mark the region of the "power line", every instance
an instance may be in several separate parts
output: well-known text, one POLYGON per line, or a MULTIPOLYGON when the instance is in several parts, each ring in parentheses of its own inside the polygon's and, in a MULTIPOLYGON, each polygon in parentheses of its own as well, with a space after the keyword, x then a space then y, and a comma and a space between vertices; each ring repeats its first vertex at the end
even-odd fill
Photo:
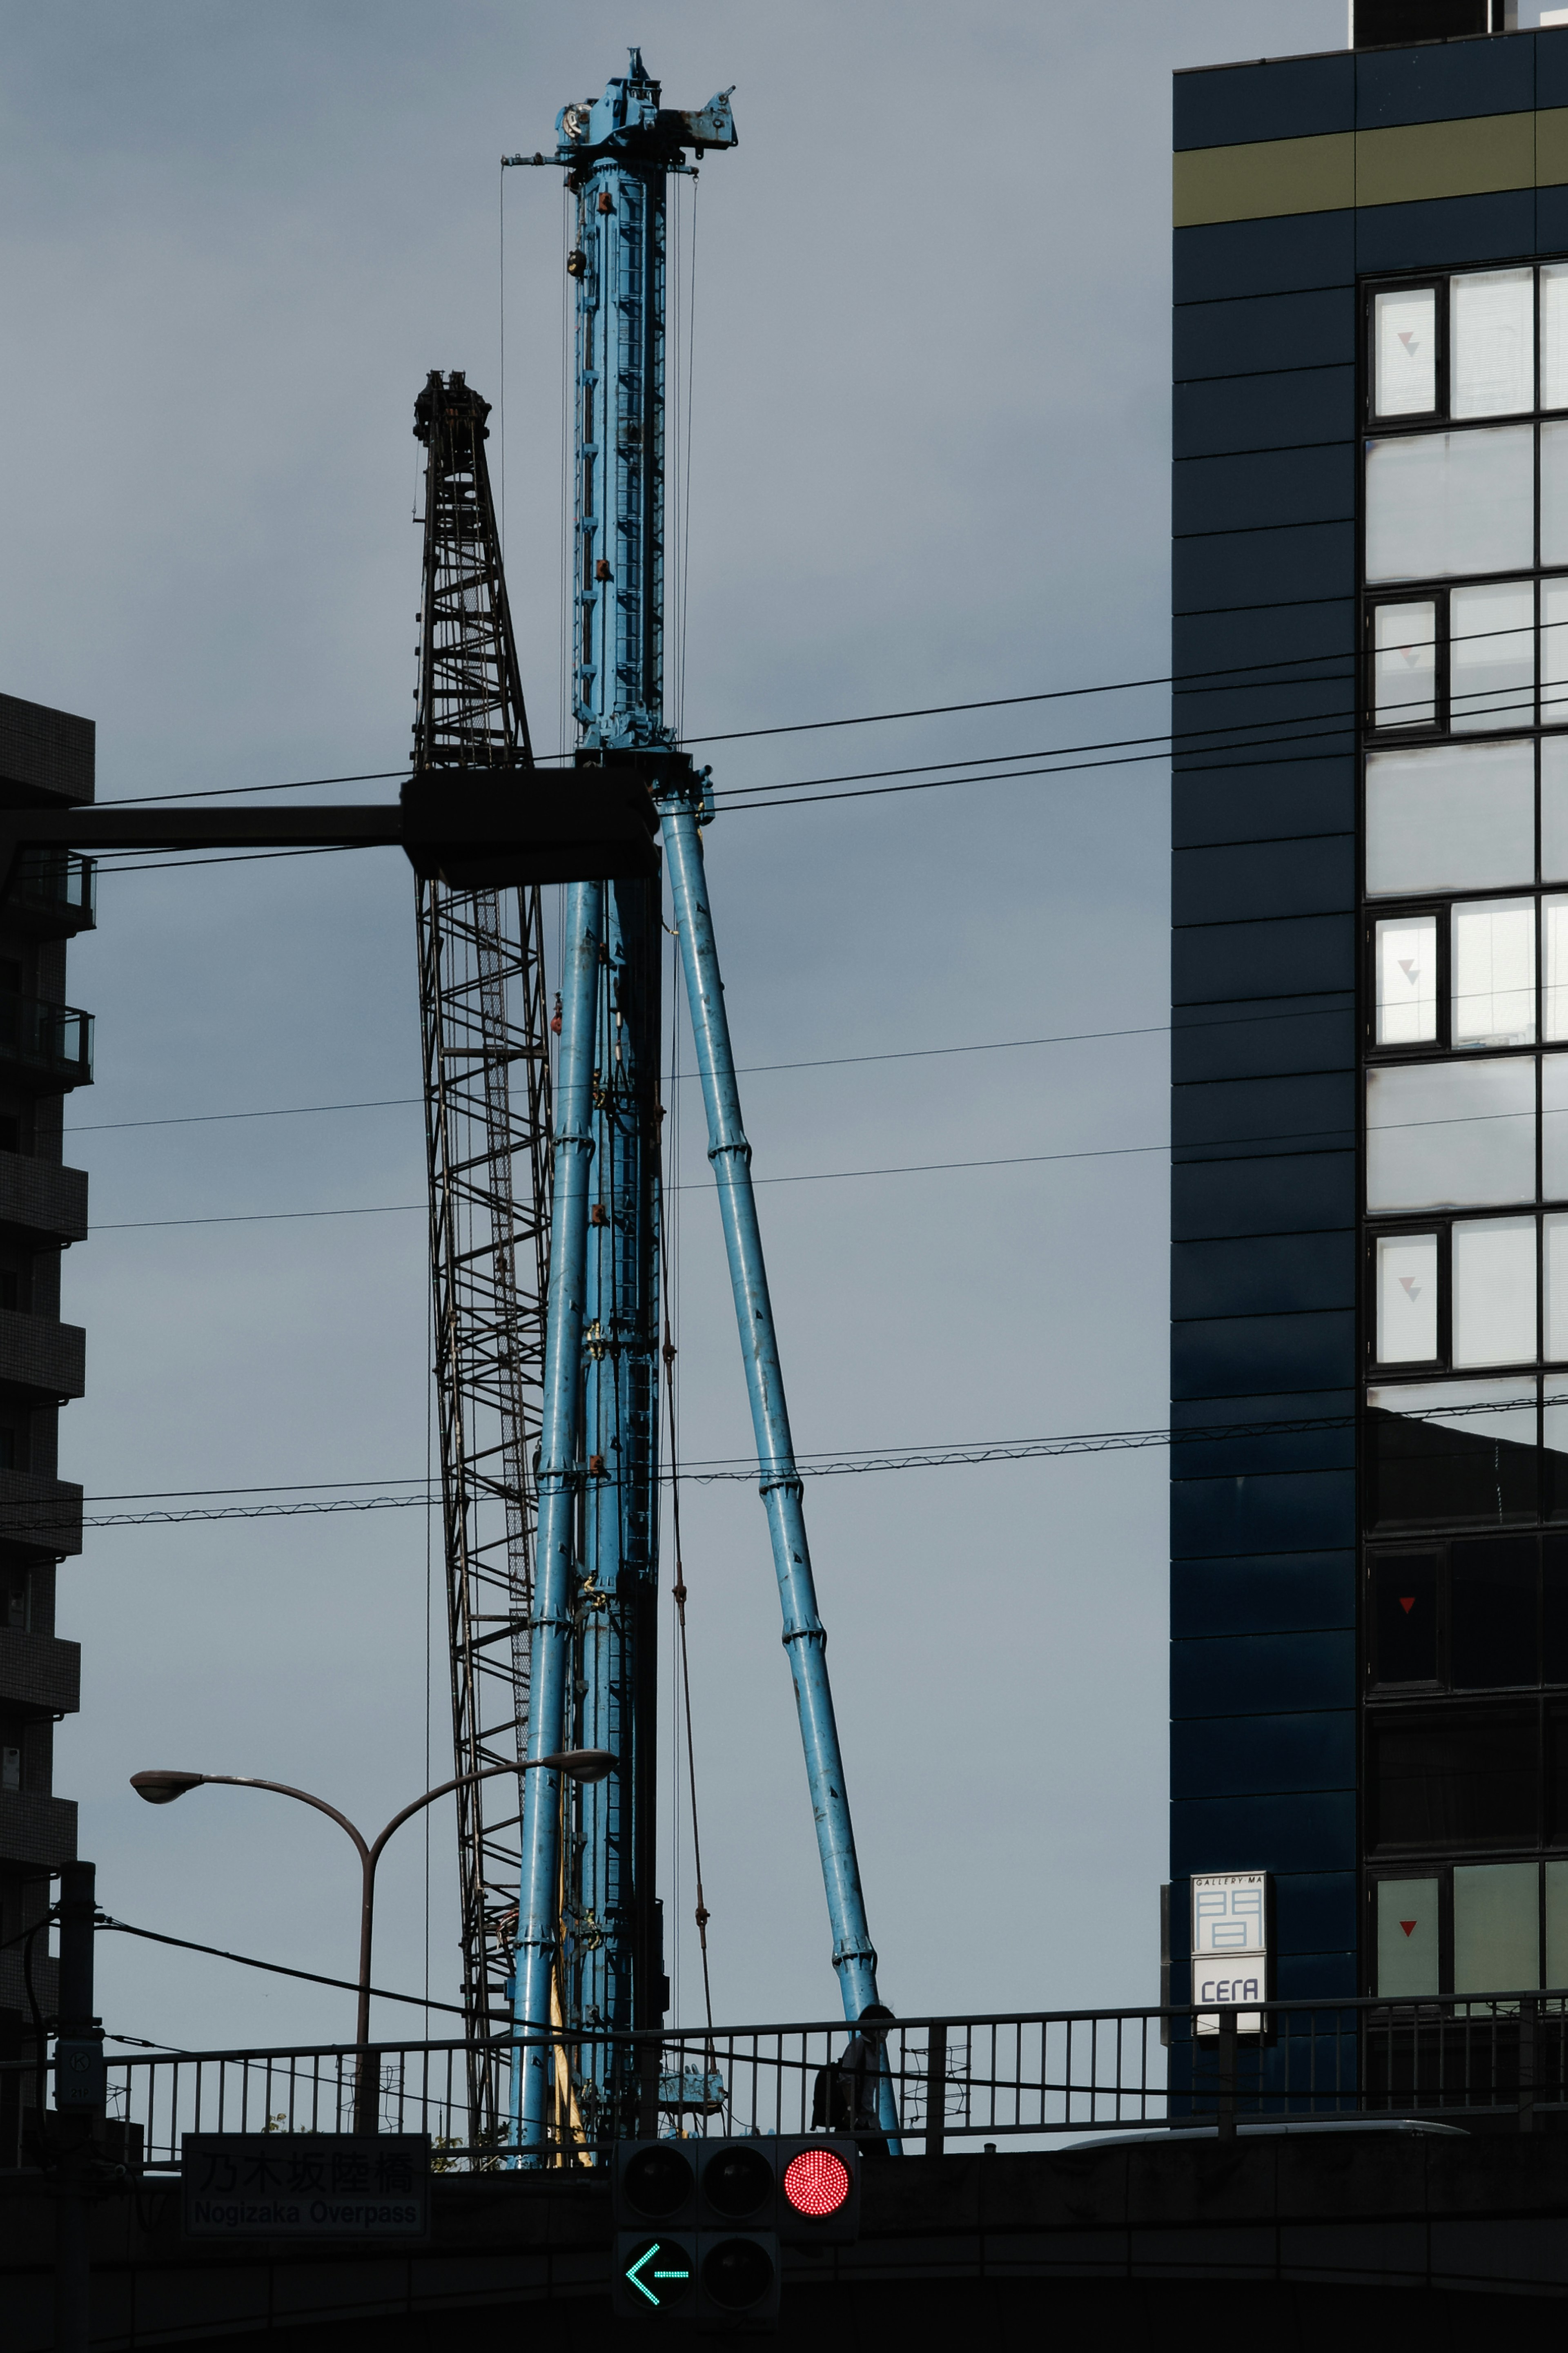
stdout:
MULTIPOLYGON (((1100 1030, 879 1051, 863 1054, 801 1059, 763 1065, 740 1066, 736 1075, 754 1075, 1037 1048, 1071 1042, 1091 1042, 1169 1034, 1179 1025, 1163 1022, 1100 1030)), ((158 1118, 67 1125, 62 1133, 69 1134, 287 1116, 352 1112, 366 1108, 416 1107, 423 1098, 383 1098, 301 1106, 268 1107, 219 1113, 173 1115, 158 1118)), ((1328 1018, 1345 1008, 1318 1008, 1298 1012, 1197 1018, 1179 1024, 1181 1031, 1247 1026, 1258 1022, 1328 1018)), ((664 1083, 697 1083, 700 1074, 695 1071, 664 1072, 664 1083)))
MULTIPOLYGON (((999 1463, 1234 1442, 1252 1439, 1336 1432, 1356 1428, 1358 1414, 1352 1409, 1337 1413, 1010 1439, 798 1454, 795 1468, 804 1479, 923 1469, 985 1467, 999 1463)), ((338 1497, 298 1504, 273 1502, 83 1517, 84 1528, 319 1515, 349 1510, 437 1508, 439 1496, 428 1491, 398 1495, 384 1493, 366 1499, 338 1497)), ((763 1474, 754 1457, 683 1461, 660 1474, 667 1483, 676 1479, 700 1485, 752 1482, 763 1474)), ((1540 1401, 1533 1389, 1510 1398, 1442 1405, 1420 1414, 1400 1416, 1393 1406, 1379 1409, 1394 1418, 1448 1423, 1534 1409, 1540 1401)), ((76 1525, 74 1514, 14 1503, 0 1506, 0 1532, 7 1511, 24 1515, 28 1527, 76 1525)), ((1562 1398, 1548 1396, 1547 1403, 1568 1402, 1568 1374, 1545 1375, 1546 1383, 1564 1390, 1562 1398)), ((300 1491, 250 1490, 170 1491, 179 1493, 263 1494, 300 1491)))
POLYGON ((114 807, 213 799, 296 789, 310 789, 363 781, 385 781, 405 777, 408 774, 406 765, 397 770, 292 780, 238 787, 207 787, 193 791, 125 797, 94 802, 89 806, 99 807, 114 807))
MULTIPOLYGON (((182 1949, 224 1959, 247 1967, 343 1990, 359 1992, 358 1983, 264 1960, 140 1927, 112 1917, 101 1916, 94 1921, 96 1930, 116 1932, 182 1949)), ((461 2016, 465 2013, 455 2005, 374 1987, 368 1989, 374 1998, 461 2016)), ((136 2038, 114 2037, 119 2041, 131 2041, 136 2038)), ((170 2047, 147 2045, 150 2049, 170 2047)))
MULTIPOLYGON (((959 1159, 939 1163, 891 1164, 858 1168, 753 1176, 753 1186, 773 1186, 1050 1164, 1110 1157, 1140 1156, 1173 1152, 1224 1152, 1228 1155, 1241 1146, 1294 1144, 1329 1145, 1354 1138, 1354 1127, 1345 1125, 1247 1136, 1188 1139, 1128 1146, 1079 1148, 1063 1151, 959 1159)), ((426 1202, 372 1205, 283 1212, 239 1213, 95 1224, 92 1233, 251 1222, 268 1222, 426 1211, 426 1202)), ((1416 1121, 1380 1123, 1372 1132, 1380 1134, 1432 1127, 1445 1128, 1536 1116, 1532 1109, 1416 1121)), ((710 1180, 697 1179, 668 1183, 664 1189, 710 1191, 710 1180)))

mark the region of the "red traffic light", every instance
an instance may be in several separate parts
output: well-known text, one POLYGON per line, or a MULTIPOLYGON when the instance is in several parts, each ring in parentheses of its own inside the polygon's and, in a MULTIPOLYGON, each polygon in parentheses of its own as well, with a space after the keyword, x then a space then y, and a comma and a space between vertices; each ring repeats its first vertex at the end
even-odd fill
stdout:
POLYGON ((851 2182, 848 2169, 841 2158, 828 2148, 812 2148, 797 2153, 785 2169, 783 2184, 784 2197, 791 2209, 805 2217, 820 2218, 837 2213, 849 2197, 851 2182))

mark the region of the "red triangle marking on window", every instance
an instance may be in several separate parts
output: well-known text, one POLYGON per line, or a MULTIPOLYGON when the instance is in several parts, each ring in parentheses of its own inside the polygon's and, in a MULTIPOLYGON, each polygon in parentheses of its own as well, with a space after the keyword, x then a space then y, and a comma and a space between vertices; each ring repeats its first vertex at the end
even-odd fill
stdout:
POLYGON ((1413 1608, 1415 1597, 1399 1597, 1401 1608, 1407 1615, 1413 1608))
POLYGON ((1407 1937, 1413 1933, 1417 1925, 1415 1920, 1403 1921, 1399 1924, 1407 1937))

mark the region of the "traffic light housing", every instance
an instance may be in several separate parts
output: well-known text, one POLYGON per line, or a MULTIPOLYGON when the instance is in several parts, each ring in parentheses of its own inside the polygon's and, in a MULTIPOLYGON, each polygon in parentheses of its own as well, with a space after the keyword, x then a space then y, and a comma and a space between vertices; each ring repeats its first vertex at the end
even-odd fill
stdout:
POLYGON ((620 2143, 615 2149, 613 2189, 615 2236, 611 2299, 616 2317, 655 2317, 662 2314, 718 2327, 772 2323, 779 2309, 780 2243, 844 2243, 858 2235, 860 2154, 853 2139, 816 2134, 797 2137, 732 2137, 620 2143))

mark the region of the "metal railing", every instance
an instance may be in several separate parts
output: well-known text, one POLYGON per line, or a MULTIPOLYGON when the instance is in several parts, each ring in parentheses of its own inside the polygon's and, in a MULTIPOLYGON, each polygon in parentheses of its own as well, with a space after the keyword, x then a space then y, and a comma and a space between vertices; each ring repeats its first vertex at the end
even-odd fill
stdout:
MULTIPOLYGON (((1479 2117, 1529 2130, 1541 2109, 1568 2106, 1568 1993, 1530 1991, 1425 2001, 1274 2002, 1242 2014, 1154 2009, 934 2018, 889 2022, 882 2055, 900 2120, 900 2146, 931 2154, 984 2142, 1203 2127, 1228 2135, 1253 2124, 1329 2117, 1479 2117)), ((331 2134, 353 2131, 362 2069, 374 2070, 380 2129, 430 2134, 438 2170, 497 2169, 516 2161, 503 2132, 479 2120, 508 2114, 505 2075, 520 2045, 503 2041, 475 2045, 458 2042, 111 2056, 109 2115, 138 2127, 145 2166, 175 2167, 186 2130, 331 2134), (472 2084, 489 2070, 495 2081, 476 2112, 472 2084)), ((826 2116, 876 2146, 875 2083, 850 2094, 843 2065, 847 2031, 841 2021, 626 2035, 555 2034, 527 2039, 531 2053, 544 2047, 563 2094, 557 2158, 573 2162, 626 2136, 805 2133, 826 2116), (863 2102, 851 2120, 836 2102, 851 2096, 863 2102)))
POLYGON ((0 1062, 18 1063, 64 1079, 68 1085, 90 1082, 92 1074, 93 1016, 79 1009, 8 994, 0 994, 0 1062))
POLYGON ((12 902, 20 911, 54 919, 54 924, 76 932, 96 924, 96 861, 72 851, 34 847, 22 852, 11 891, 12 902))

